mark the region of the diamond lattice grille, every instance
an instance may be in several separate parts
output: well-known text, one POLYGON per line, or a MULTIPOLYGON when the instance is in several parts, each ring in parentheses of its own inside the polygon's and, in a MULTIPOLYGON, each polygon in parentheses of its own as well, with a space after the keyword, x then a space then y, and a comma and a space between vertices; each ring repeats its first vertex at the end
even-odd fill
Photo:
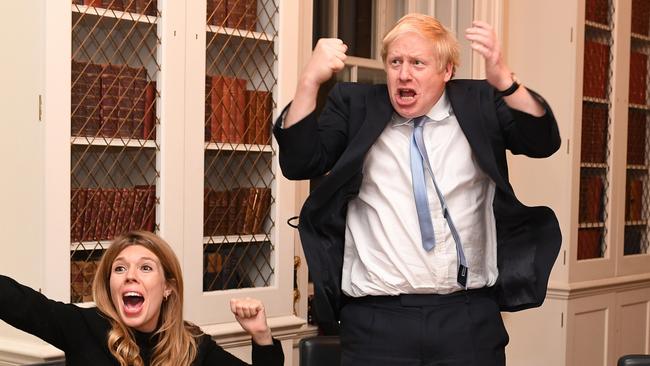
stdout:
POLYGON ((271 214, 275 196, 273 192, 275 181, 272 163, 275 152, 271 144, 272 111, 276 108, 274 92, 277 85, 276 70, 277 57, 276 52, 278 6, 273 0, 207 0, 206 72, 205 93, 205 132, 204 253, 204 291, 210 291, 233 288, 270 286, 274 274, 273 259, 274 245, 270 236, 276 224, 271 214))
POLYGON ((140 229, 155 231, 156 189, 160 174, 155 160, 160 147, 156 139, 156 129, 160 122, 156 116, 155 104, 159 96, 155 82, 162 67, 155 56, 160 42, 157 32, 157 24, 161 16, 155 0, 73 0, 72 9, 71 102, 71 302, 92 301, 91 287, 96 265, 104 250, 114 237, 129 230, 140 229))

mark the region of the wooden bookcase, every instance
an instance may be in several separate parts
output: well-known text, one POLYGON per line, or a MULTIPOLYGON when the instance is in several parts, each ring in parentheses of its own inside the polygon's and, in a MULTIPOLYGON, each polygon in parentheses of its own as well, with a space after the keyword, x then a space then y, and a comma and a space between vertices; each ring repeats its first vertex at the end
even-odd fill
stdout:
MULTIPOLYGON (((293 95, 299 68, 298 16, 303 8, 282 0, 231 1, 217 20, 217 13, 227 0, 172 1, 60 0, 43 2, 32 0, 3 4, 3 13, 12 15, 5 33, 27 28, 25 42, 34 46, 30 49, 16 42, 6 44, 25 60, 12 65, 14 74, 31 76, 32 81, 13 79, 9 84, 27 101, 7 109, 8 116, 26 123, 4 126, 5 135, 32 137, 18 150, 5 152, 3 159, 17 159, 11 170, 16 179, 9 180, 3 225, 9 226, 7 242, 20 243, 0 259, 3 272, 59 301, 87 302, 93 261, 99 258, 113 236, 123 230, 140 228, 157 232, 171 244, 182 263, 185 279, 186 319, 196 323, 232 352, 248 360, 248 339, 229 312, 228 302, 231 297, 257 297, 264 301, 274 334, 282 340, 288 365, 294 364, 293 345, 303 335, 307 316, 294 310, 306 306, 306 297, 293 300, 297 285, 306 294, 306 282, 294 283, 294 231, 284 222, 296 213, 296 192, 300 184, 285 180, 279 172, 276 147, 270 135, 271 121, 293 95), (206 83, 207 76, 221 76, 228 81, 217 91, 206 83), (219 206, 214 192, 232 192, 227 206, 219 206), (22 166, 29 174, 17 170, 22 166)), ((0 327, 0 362, 33 362, 61 358, 60 351, 5 326, 0 327)))
POLYGON ((552 158, 536 161, 510 156, 511 180, 518 195, 529 205, 550 205, 558 215, 563 236, 563 244, 553 271, 545 304, 539 309, 503 314, 512 339, 507 349, 509 363, 515 365, 613 365, 622 354, 648 353, 650 349, 650 261, 647 231, 648 200, 647 129, 648 91, 647 68, 649 18, 646 1, 590 0, 536 2, 507 2, 505 26, 508 64, 524 83, 547 98, 557 117, 562 138, 561 149, 552 158), (549 19, 553 19, 553 27, 548 26, 549 19))

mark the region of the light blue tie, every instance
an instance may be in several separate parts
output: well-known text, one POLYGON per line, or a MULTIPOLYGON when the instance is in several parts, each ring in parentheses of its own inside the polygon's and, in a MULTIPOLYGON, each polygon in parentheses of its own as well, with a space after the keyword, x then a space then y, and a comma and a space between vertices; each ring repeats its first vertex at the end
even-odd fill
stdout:
POLYGON ((424 161, 426 164, 426 169, 431 177, 434 187, 439 199, 444 216, 449 226, 451 233, 456 245, 458 268, 457 282, 464 288, 466 288, 468 267, 460 239, 459 235, 452 220, 447 206, 443 196, 436 182, 428 157, 423 138, 423 125, 427 118, 426 115, 413 119, 414 128, 410 146, 410 159, 414 196, 422 240, 422 245, 426 251, 432 250, 435 246, 435 237, 428 202, 426 186, 425 169, 424 161))

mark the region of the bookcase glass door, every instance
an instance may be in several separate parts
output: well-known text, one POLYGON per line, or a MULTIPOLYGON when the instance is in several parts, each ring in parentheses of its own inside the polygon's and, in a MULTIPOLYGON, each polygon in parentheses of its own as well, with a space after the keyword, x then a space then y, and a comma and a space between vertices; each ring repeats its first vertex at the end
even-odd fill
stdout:
POLYGON ((650 2, 642 0, 632 0, 631 22, 629 94, 627 148, 627 163, 625 209, 625 226, 623 255, 647 254, 649 244, 648 211, 649 207, 648 184, 648 118, 650 111, 648 100, 648 56, 650 52, 650 2))
POLYGON ((205 119, 203 247, 203 291, 272 286, 274 277, 274 262, 272 258, 275 248, 271 235, 276 225, 271 214, 274 201, 276 180, 271 165, 276 153, 271 143, 272 111, 277 107, 274 92, 277 86, 277 61, 276 46, 278 35, 278 4, 272 0, 207 0, 205 103, 205 119))
POLYGON ((611 0, 587 0, 585 12, 584 65, 583 81, 580 176, 579 219, 577 260, 583 260, 605 257, 607 249, 606 235, 607 231, 607 205, 609 197, 609 183, 608 179, 610 168, 608 161, 610 153, 609 147, 611 118, 610 119, 611 103, 610 99, 612 74, 613 24, 613 8, 611 0))
POLYGON ((155 84, 162 66, 155 57, 161 41, 157 32, 157 24, 160 18, 156 0, 72 0, 71 108, 71 217, 70 250, 71 302, 92 302, 92 284, 97 262, 113 238, 130 230, 156 231, 155 213, 157 202, 156 185, 160 176, 157 158, 160 147, 156 139, 156 128, 159 124, 156 114, 155 104, 159 94, 155 84))

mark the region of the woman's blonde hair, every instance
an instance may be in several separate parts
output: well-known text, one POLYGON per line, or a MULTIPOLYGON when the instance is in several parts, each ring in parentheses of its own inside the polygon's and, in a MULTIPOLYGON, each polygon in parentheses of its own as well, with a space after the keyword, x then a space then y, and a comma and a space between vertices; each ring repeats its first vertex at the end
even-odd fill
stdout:
POLYGON ((121 321, 119 314, 111 298, 110 285, 110 277, 114 260, 125 248, 135 245, 139 245, 149 250, 157 256, 161 264, 167 285, 171 292, 161 304, 159 326, 155 332, 159 339, 153 350, 151 361, 151 366, 189 366, 197 355, 197 338, 200 334, 198 327, 183 321, 183 282, 181 269, 178 259, 169 245, 160 237, 152 233, 144 231, 132 231, 115 239, 104 254, 98 266, 93 285, 93 296, 98 309, 108 317, 112 327, 108 335, 108 347, 110 351, 122 366, 143 366, 143 361, 139 354, 139 348, 135 341, 132 330, 121 321))
POLYGON ((396 38, 406 33, 411 32, 419 34, 432 42, 435 50, 435 56, 438 60, 439 66, 439 71, 444 71, 448 64, 452 66, 452 76, 460 63, 459 46, 457 41, 453 34, 449 31, 436 19, 427 15, 414 13, 403 16, 383 38, 381 54, 383 62, 385 63, 389 46, 396 38))

